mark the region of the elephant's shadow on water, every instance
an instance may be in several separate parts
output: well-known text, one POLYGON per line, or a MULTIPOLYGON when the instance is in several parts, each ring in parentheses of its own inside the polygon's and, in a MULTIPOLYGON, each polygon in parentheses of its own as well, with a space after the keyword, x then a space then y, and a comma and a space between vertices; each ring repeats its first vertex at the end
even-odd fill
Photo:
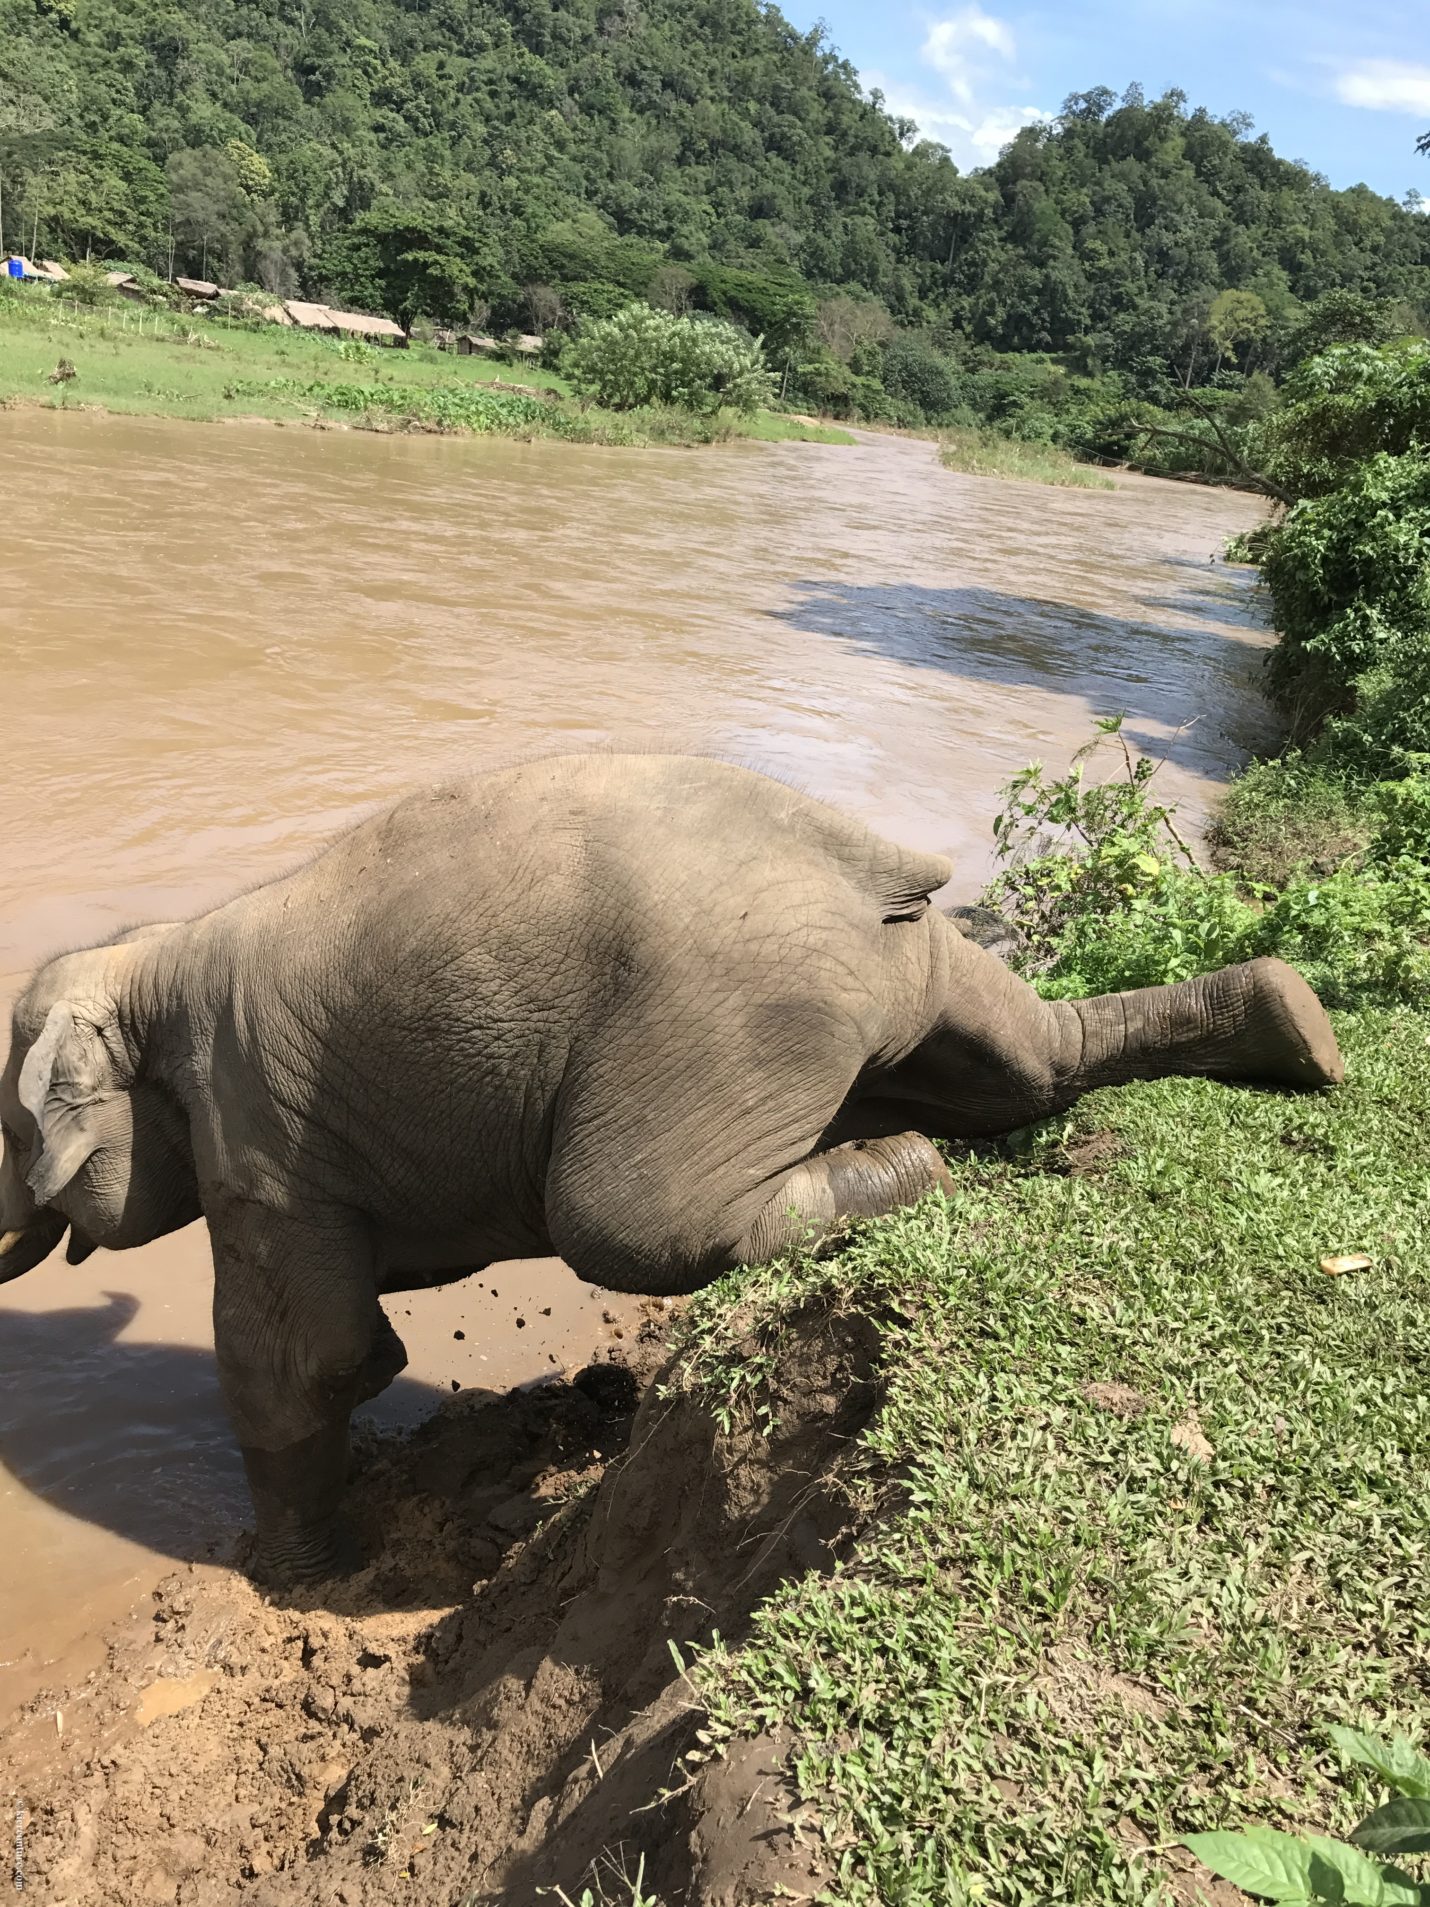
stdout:
MULTIPOLYGON (((134 1295, 110 1290, 101 1303, 41 1312, 9 1312, 0 1324, 0 1458, 19 1484, 58 1509, 176 1561, 233 1561, 242 1532, 251 1528, 251 1512, 238 1451, 223 1407, 213 1353, 206 1348, 123 1338, 141 1305, 134 1295)), ((383 1396, 408 1422, 431 1412, 444 1393, 401 1376, 383 1396)))

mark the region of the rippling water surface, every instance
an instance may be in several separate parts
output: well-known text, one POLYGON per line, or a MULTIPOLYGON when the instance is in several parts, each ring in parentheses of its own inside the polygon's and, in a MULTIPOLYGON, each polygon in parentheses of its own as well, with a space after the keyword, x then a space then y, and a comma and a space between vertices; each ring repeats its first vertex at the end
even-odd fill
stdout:
MULTIPOLYGON (((1168 760, 1159 782, 1193 817, 1266 727, 1255 684, 1264 643, 1240 576, 1212 559, 1255 506, 1228 494, 1129 479, 1105 494, 967 479, 940 470, 927 444, 877 437, 853 449, 799 445, 643 452, 11 413, 0 418, 0 668, 7 720, 0 806, 0 982, 9 991, 39 957, 141 920, 191 912, 291 865, 347 820, 423 779, 562 746, 700 747, 776 771, 906 842, 952 855, 955 894, 971 897, 985 873, 997 787, 1033 755, 1060 766, 1088 736, 1093 716, 1123 709, 1133 743, 1168 760)), ((137 1252, 45 1266, 0 1296, 0 1691, 24 1694, 156 1571, 155 1556, 198 1557, 226 1541, 245 1510, 208 1357, 208 1274, 201 1227, 137 1252)), ((626 1315, 551 1264, 399 1303, 413 1365, 377 1414, 410 1419, 451 1383, 504 1385, 584 1358, 626 1315)))

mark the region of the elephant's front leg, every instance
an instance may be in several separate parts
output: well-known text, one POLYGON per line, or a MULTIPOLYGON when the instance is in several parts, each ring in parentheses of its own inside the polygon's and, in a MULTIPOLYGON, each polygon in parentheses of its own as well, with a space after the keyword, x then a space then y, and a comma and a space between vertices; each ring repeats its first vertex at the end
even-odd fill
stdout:
POLYGON ((848 1219, 880 1216, 914 1204, 934 1189, 950 1189, 952 1181, 938 1149, 920 1133, 902 1132, 891 1137, 846 1143, 810 1157, 781 1180, 737 1248, 737 1263, 762 1264, 795 1248, 817 1246, 835 1236, 848 1219))
POLYGON ((373 1391, 373 1356, 387 1365, 395 1355, 381 1334, 371 1252, 362 1230, 337 1214, 311 1223, 236 1198, 220 1202, 209 1218, 215 1268, 214 1329, 219 1378, 243 1457, 256 1518, 259 1569, 265 1576, 308 1581, 331 1573, 342 1559, 337 1512, 347 1472, 349 1415, 356 1402, 373 1391))

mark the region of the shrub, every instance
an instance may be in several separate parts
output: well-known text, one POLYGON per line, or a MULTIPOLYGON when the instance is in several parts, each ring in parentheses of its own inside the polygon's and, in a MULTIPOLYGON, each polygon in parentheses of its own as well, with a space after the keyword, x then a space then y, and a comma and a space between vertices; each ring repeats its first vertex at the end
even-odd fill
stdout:
POLYGON ((1357 466, 1381 452, 1395 457, 1430 449, 1430 341, 1416 338, 1379 346, 1361 342, 1339 344, 1296 366, 1284 383, 1281 406, 1265 420, 1254 439, 1254 462, 1294 498, 1324 496, 1357 476, 1357 466))
POLYGON ((589 325, 566 353, 562 369, 577 391, 614 410, 664 404, 700 414, 727 408, 750 413, 772 399, 773 380, 765 368, 761 344, 722 322, 673 315, 642 305, 632 305, 609 318, 589 325))
POLYGON ((1029 765, 1010 781, 995 826, 995 850, 1001 869, 986 898, 1009 918, 1024 939, 1019 963, 1049 994, 1076 995, 1179 980, 1244 957, 1258 920, 1229 875, 1203 875, 1176 830, 1171 809, 1152 800, 1148 789, 1155 765, 1143 756, 1134 761, 1120 734, 1121 717, 1098 723, 1098 735, 1075 758, 1067 776, 1050 780, 1040 762, 1029 765), (1120 771, 1104 781, 1088 780, 1088 759, 1112 737, 1120 747, 1120 771))
POLYGON ((1200 868, 1176 829, 1173 811, 1150 797, 1153 763, 1126 750, 1118 718, 1098 724, 1099 734, 1055 780, 1036 762, 1012 779, 994 828, 999 871, 984 897, 1017 927, 1024 941, 1016 963, 1048 997, 1071 997, 1176 981, 1260 954, 1275 954, 1299 967, 1328 1001, 1341 1005, 1379 999, 1423 1004, 1430 988, 1430 785, 1425 776, 1375 791, 1386 820, 1359 866, 1339 868, 1323 880, 1298 874, 1278 891, 1200 868), (1119 771, 1104 781, 1088 778, 1089 756, 1114 738, 1120 747, 1119 771))
POLYGON ((1400 758, 1430 744, 1430 452, 1398 455, 1380 452, 1352 465, 1336 490, 1301 501, 1262 541, 1262 576, 1270 592, 1282 638, 1272 658, 1271 681, 1302 735, 1335 716, 1334 750, 1371 778, 1397 772, 1400 758))
POLYGON ((119 303, 119 294, 108 284, 106 274, 108 268, 88 262, 78 262, 68 267, 68 276, 63 288, 63 296, 83 306, 94 307, 119 303))
POLYGON ((280 302, 274 295, 250 290, 234 290, 222 294, 206 308, 210 318, 247 329, 263 328, 272 321, 267 314, 280 302))
POLYGON ((1416 858, 1387 859, 1361 870, 1342 869, 1323 882, 1296 880, 1270 902, 1247 948, 1256 953, 1273 953, 1299 967, 1328 1004, 1352 1005, 1366 999, 1389 998, 1423 1006, 1430 996, 1430 864, 1416 858))
POLYGON ((1367 849, 1377 830, 1380 814, 1361 786, 1295 751, 1286 757, 1253 763, 1230 788, 1211 836, 1216 860, 1221 867, 1234 869, 1254 884, 1279 887, 1298 876, 1324 878, 1367 849))
POLYGON ((917 423, 948 418, 958 409, 959 393, 951 367, 926 341, 916 335, 905 333, 892 338, 883 348, 881 374, 883 386, 895 403, 909 411, 907 421, 917 423))

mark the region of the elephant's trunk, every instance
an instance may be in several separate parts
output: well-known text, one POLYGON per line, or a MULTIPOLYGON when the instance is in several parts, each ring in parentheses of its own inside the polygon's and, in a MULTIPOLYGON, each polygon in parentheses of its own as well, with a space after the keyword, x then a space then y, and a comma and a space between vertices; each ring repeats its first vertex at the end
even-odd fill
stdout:
POLYGON ((37 1206, 21 1174, 11 1149, 8 1145, 0 1162, 0 1284, 26 1273, 50 1254, 64 1235, 68 1221, 56 1212, 37 1206))
POLYGON ((1100 1086, 1174 1074, 1190 1074, 1311 1089, 1339 1084, 1345 1069, 1328 1017, 1310 986, 1291 968, 1277 959, 1260 958, 1182 983, 1066 1003, 1058 1009, 1068 1027, 1069 1070, 1065 1084, 1070 1098, 1100 1086))

